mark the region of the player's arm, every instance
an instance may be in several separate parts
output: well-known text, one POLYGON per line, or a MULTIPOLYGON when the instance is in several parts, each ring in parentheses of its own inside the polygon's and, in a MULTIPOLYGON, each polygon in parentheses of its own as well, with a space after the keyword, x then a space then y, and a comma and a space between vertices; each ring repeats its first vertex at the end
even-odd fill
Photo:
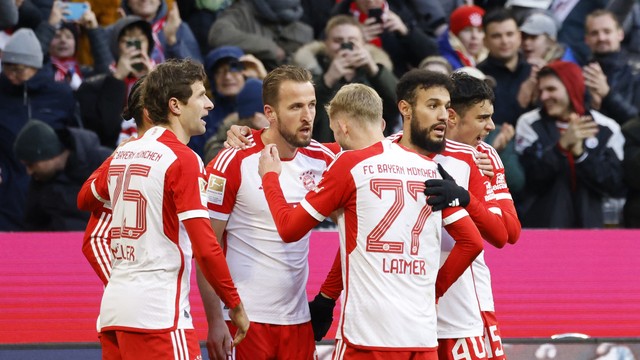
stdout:
POLYGON ((498 203, 502 211, 503 222, 507 231, 508 237, 507 243, 514 244, 518 241, 521 231, 521 224, 516 210, 514 204, 513 200, 504 199, 500 199, 498 203))
POLYGON ((85 257, 96 274, 101 280, 106 287, 112 267, 111 261, 110 240, 109 232, 111 227, 111 211, 102 206, 99 210, 92 212, 84 234, 82 246, 82 252, 85 257))
POLYGON ((232 279, 221 247, 209 221, 200 217, 184 221, 185 227, 191 240, 197 265, 196 269, 197 279, 209 327, 209 335, 218 335, 214 339, 208 338, 207 347, 212 358, 220 358, 225 359, 231 355, 231 347, 236 345, 245 337, 249 326, 249 322, 232 279), (221 300, 230 309, 229 314, 232 321, 238 329, 232 344, 230 335, 223 318, 220 305, 221 300))
POLYGON ((277 148, 272 143, 263 149, 259 160, 259 174, 262 179, 263 190, 280 237, 286 243, 294 242, 299 240, 316 226, 320 221, 315 218, 302 206, 293 207, 287 203, 280 185, 279 179, 279 175, 281 171, 281 165, 277 148))
POLYGON ((473 220, 467 214, 465 210, 459 207, 452 207, 443 210, 443 224, 445 228, 455 241, 454 245, 450 253, 445 262, 438 272, 436 283, 436 299, 440 298, 453 283, 461 276, 483 249, 482 237, 473 220))
POLYGON ((100 209, 109 199, 107 184, 108 180, 108 170, 112 158, 109 157, 97 168, 83 184, 78 194, 77 201, 78 209, 86 211, 99 211, 100 209))
POLYGON ((444 179, 430 179, 425 182, 425 193, 428 197, 427 203, 433 206, 434 211, 445 209, 447 207, 460 206, 464 207, 471 218, 476 225, 483 238, 496 247, 501 248, 506 244, 508 236, 505 226, 503 222, 501 210, 495 200, 488 200, 485 198, 493 196, 487 177, 483 176, 477 167, 472 168, 469 183, 469 190, 467 190, 457 184, 451 175, 438 163, 438 170, 444 179), (487 182, 485 185, 485 178, 487 182))

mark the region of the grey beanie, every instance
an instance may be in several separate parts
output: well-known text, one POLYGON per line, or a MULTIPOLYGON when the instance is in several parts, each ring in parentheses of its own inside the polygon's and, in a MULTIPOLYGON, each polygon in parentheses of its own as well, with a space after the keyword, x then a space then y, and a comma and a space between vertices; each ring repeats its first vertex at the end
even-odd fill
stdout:
POLYGON ((26 28, 19 28, 9 39, 2 51, 2 61, 6 63, 18 64, 25 65, 39 69, 42 68, 43 62, 43 54, 41 46, 33 30, 26 28))
POLYGON ((60 154, 63 150, 63 146, 53 128, 49 125, 39 120, 31 119, 18 134, 14 143, 14 151, 17 158, 28 163, 32 163, 44 160, 48 160, 60 154))

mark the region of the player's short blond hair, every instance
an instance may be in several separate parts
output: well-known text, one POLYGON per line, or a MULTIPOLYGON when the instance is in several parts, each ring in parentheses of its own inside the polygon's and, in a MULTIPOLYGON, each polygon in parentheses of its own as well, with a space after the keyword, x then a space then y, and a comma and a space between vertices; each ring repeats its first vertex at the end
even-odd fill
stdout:
POLYGON ((336 94, 325 108, 330 118, 340 114, 346 115, 350 119, 357 120, 358 122, 375 124, 382 120, 382 115, 383 105, 382 100, 375 90, 368 86, 357 83, 351 83, 343 86, 336 94))

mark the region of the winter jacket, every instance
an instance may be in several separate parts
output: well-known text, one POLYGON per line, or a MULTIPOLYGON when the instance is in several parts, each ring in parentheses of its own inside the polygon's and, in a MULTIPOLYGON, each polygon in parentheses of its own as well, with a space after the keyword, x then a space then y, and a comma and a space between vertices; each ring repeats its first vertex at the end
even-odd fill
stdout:
POLYGON ((621 124, 625 123, 627 120, 638 117, 640 104, 640 69, 633 68, 629 63, 625 53, 621 52, 614 52, 616 53, 600 54, 594 55, 594 59, 598 62, 607 78, 607 82, 610 88, 610 92, 603 98, 600 111, 604 114, 612 118, 621 124))
POLYGON ((623 218, 624 226, 628 228, 640 228, 640 181, 637 180, 640 178, 640 119, 634 119, 625 123, 622 127, 622 131, 625 137, 624 156, 623 166, 624 172, 624 179, 628 188, 628 192, 623 214, 623 218))
POLYGON ((600 128, 596 136, 585 140, 584 145, 585 152, 578 158, 558 146, 560 135, 555 119, 548 116, 539 108, 522 115, 518 120, 516 130, 516 148, 526 175, 526 184, 521 203, 517 205, 521 217, 523 227, 570 228, 603 228, 603 197, 610 195, 619 197, 624 186, 622 166, 624 139, 619 126, 614 120, 593 110, 589 112, 600 128))
POLYGON ((55 82, 50 67, 45 66, 23 85, 15 86, 9 81, 4 74, 0 75, 0 231, 15 231, 24 229, 23 218, 27 189, 29 178, 23 165, 15 156, 13 150, 13 144, 18 133, 29 119, 37 119, 46 122, 54 128, 59 129, 69 125, 76 125, 75 110, 75 102, 72 91, 68 84, 55 82))
POLYGON ((77 207, 77 199, 78 193, 83 183, 100 164, 111 154, 112 150, 99 145, 96 134, 88 130, 73 128, 68 128, 57 131, 61 141, 70 152, 65 168, 52 179, 45 182, 36 181, 32 179, 29 185, 25 215, 25 222, 28 230, 35 231, 79 231, 85 229, 89 218, 89 212, 80 211, 77 207))

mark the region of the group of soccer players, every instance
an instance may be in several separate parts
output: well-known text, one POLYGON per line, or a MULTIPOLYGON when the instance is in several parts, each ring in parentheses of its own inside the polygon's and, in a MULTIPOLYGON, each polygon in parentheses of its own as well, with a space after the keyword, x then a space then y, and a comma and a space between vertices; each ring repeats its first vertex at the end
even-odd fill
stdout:
POLYGON ((505 359, 493 307, 489 272, 482 255, 482 238, 497 247, 516 242, 521 228, 505 181, 499 155, 481 139, 492 130, 493 92, 483 81, 461 74, 449 76, 421 70, 410 71, 401 78, 397 88, 398 106, 403 118, 403 131, 387 139, 383 137, 382 101, 373 89, 357 83, 342 87, 327 107, 337 144, 321 144, 311 139, 316 106, 315 91, 308 70, 286 65, 271 71, 263 82, 264 112, 271 126, 247 133, 246 145, 225 149, 206 166, 185 144, 205 129, 202 119, 214 106, 205 94, 202 66, 185 59, 158 65, 131 94, 128 107, 145 135, 120 147, 87 181, 77 200, 81 208, 92 211, 92 220, 86 232, 82 250, 106 286, 100 310, 99 329, 104 359, 198 359, 201 355, 191 319, 188 299, 191 258, 195 258, 199 286, 208 322, 207 348, 211 359, 317 359, 314 339, 321 339, 327 331, 335 299, 343 295, 334 359, 505 359), (307 303, 308 245, 310 229, 329 216, 337 223, 341 246, 333 268, 312 304, 307 303), (309 309, 321 302, 331 304, 312 318, 309 309))

